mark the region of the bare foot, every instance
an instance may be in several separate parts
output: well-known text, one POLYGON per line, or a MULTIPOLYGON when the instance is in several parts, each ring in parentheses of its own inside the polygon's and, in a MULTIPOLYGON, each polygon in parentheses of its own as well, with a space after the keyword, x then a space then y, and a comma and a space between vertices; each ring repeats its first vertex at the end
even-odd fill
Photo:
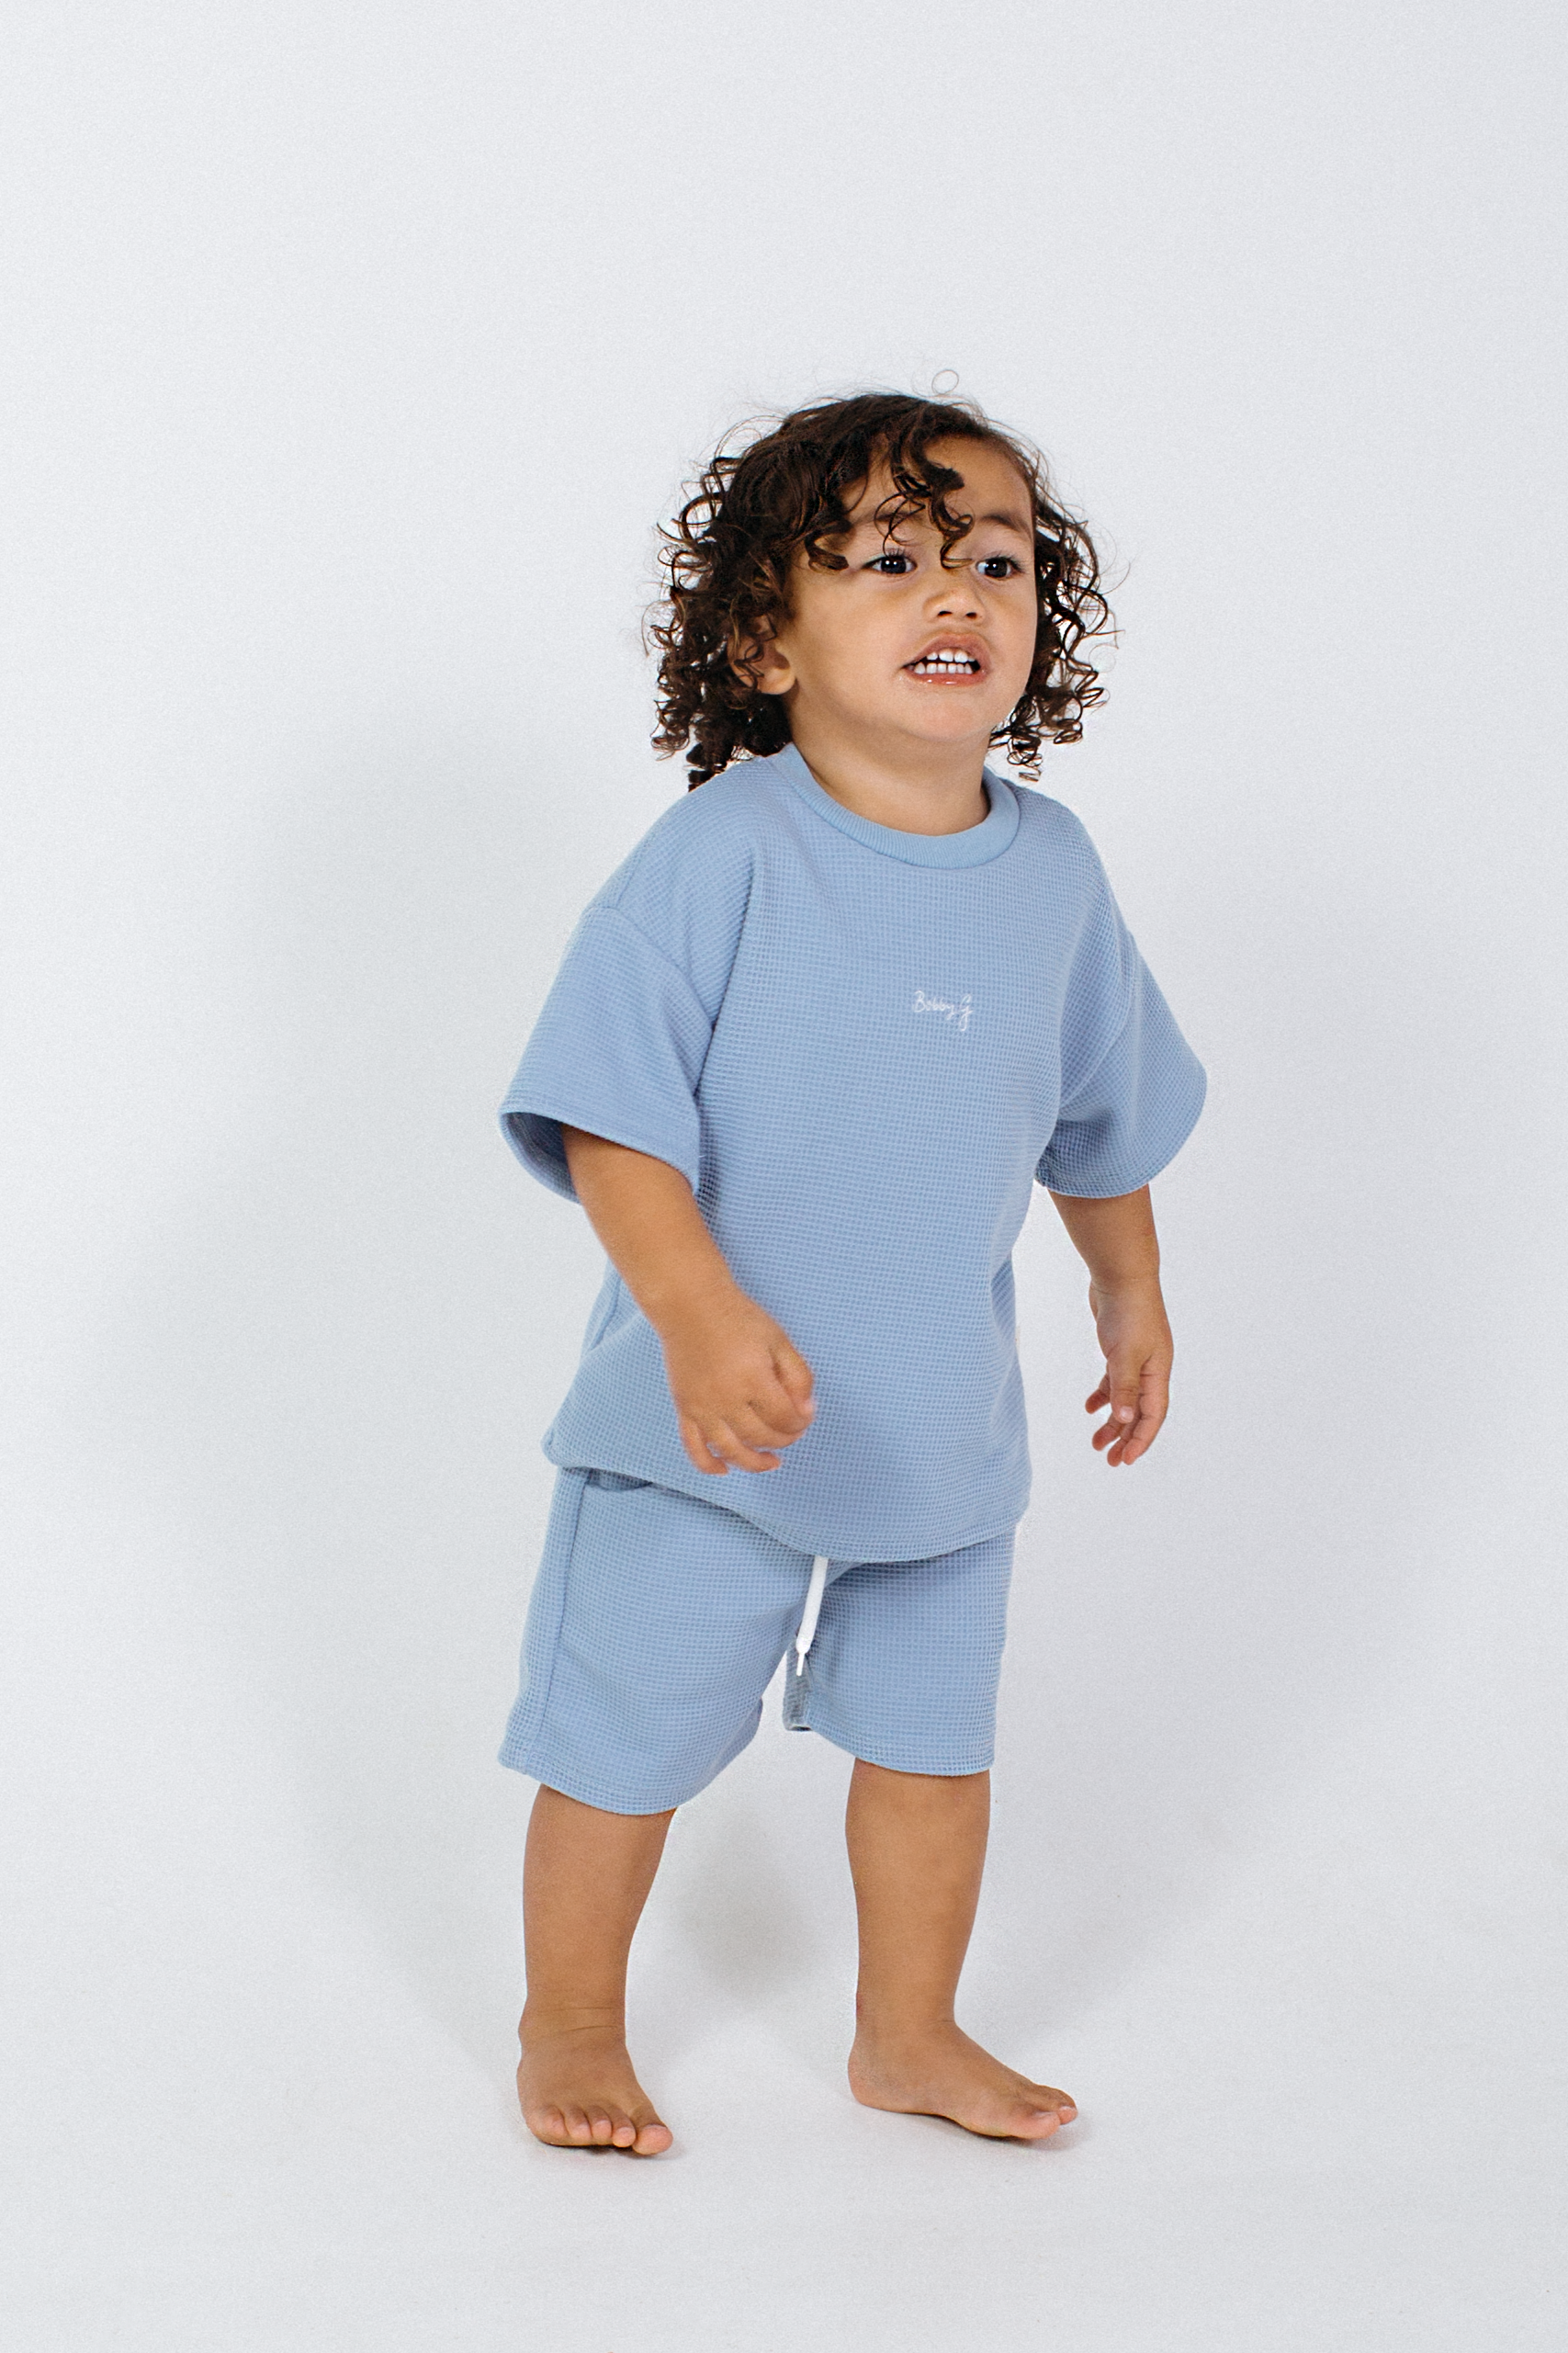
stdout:
POLYGON ((525 2019, 519 2033, 523 2054, 517 2076, 520 2105, 528 2129, 542 2142, 554 2146, 612 2148, 642 2157, 661 2154, 671 2145, 672 2134, 652 2108, 634 2074, 623 2036, 612 2027, 536 2025, 525 2019))
POLYGON ((847 2067, 852 2092, 862 2104, 898 2112, 934 2114, 950 2120, 979 2135, 1032 2141, 1043 2139, 1077 2117, 1076 2104, 1062 2090, 1032 2082, 996 2059, 953 2024, 915 2040, 874 2041, 863 2029, 857 2035, 847 2067))

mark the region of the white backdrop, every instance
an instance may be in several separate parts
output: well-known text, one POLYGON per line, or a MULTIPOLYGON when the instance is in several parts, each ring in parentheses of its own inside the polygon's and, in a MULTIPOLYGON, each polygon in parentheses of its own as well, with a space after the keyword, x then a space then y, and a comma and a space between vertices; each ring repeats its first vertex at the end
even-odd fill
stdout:
POLYGON ((1441 2353, 1561 2343, 1562 1527, 1562 543, 1560 12, 1540 6, 819 5, 755 15, 716 5, 14 6, 7 29, 6 940, 14 1493, 5 1674, 6 2299, 25 2350, 701 2353, 1078 2344, 1100 2353, 1441 2353), (636 2050, 681 2144, 657 2166, 546 2154, 511 2112, 523 1785, 493 1764, 549 1485, 536 1440, 568 1380, 598 1264, 581 1217, 522 1177, 493 1114, 578 908, 682 782, 647 751, 651 681, 637 643, 657 519, 720 430, 763 407, 942 370, 1047 447, 1112 564, 1122 636, 1104 706, 1044 775, 1100 842, 1131 923, 1212 1077, 1206 1118, 1156 1193, 1179 1350, 1176 1415, 1145 1465, 1108 1474, 1080 1408, 1096 1371, 1080 1270, 1043 1201, 1020 1253, 1037 1497, 1021 1540, 991 1875, 967 1985, 967 2023, 1080 2100, 1083 2122, 1034 2152, 855 2110, 842 2085, 852 1931, 838 1826, 847 1760, 774 1728, 680 1821, 637 1957, 636 2050))

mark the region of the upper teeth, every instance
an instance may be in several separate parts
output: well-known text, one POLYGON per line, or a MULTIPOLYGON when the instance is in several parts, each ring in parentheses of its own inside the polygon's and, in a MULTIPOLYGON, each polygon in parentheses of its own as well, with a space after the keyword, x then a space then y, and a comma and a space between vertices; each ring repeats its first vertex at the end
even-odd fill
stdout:
POLYGON ((968 668, 977 666, 973 656, 954 650, 941 650, 918 658, 911 666, 919 669, 930 667, 947 668, 968 668))

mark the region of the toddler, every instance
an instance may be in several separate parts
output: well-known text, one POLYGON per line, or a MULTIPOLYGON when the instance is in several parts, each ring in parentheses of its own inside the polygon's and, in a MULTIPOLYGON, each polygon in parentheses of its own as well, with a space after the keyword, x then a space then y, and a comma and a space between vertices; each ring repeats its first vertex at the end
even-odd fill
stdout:
POLYGON ((1072 741, 1100 689, 1081 646, 1109 620, 1089 534, 1060 504, 1039 454, 965 403, 869 393, 806 409, 713 462, 667 537, 668 595, 659 617, 661 752, 688 749, 691 785, 600 890, 579 924, 502 1112, 509 1140, 535 1175, 583 1205, 610 1260, 575 1381, 545 1441, 558 1478, 502 1759, 538 1782, 524 1870, 527 1988, 518 2087, 526 2123, 542 2142, 657 2155, 672 2138, 636 2077, 623 2037, 626 1957, 672 1816, 750 1743, 782 1659, 785 1721, 851 1753, 847 1833, 861 1941, 851 2090, 871 2107, 945 2116, 978 2134, 1040 2140, 1077 2114, 1068 2095, 1014 2072, 959 2030, 953 2002, 980 1887, 1012 1539, 1029 1493, 1010 1253, 1038 1181, 1085 1261, 1104 1375, 1086 1403, 1109 1465, 1138 1461, 1165 1420, 1172 1356, 1148 1187, 1198 1119, 1205 1080, 1124 924, 1088 833, 1065 806, 986 765, 994 747, 1037 777, 1042 741, 1072 741))

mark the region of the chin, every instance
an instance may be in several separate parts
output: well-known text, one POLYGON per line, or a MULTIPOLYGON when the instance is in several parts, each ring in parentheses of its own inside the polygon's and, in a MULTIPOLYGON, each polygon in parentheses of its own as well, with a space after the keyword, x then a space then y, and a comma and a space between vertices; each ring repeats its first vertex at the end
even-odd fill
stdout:
POLYGON ((951 707, 911 713, 907 710, 899 715, 897 723, 903 730, 927 742, 946 744, 978 743, 988 745, 995 729, 1005 721, 1006 713, 1000 720, 974 709, 951 707))

